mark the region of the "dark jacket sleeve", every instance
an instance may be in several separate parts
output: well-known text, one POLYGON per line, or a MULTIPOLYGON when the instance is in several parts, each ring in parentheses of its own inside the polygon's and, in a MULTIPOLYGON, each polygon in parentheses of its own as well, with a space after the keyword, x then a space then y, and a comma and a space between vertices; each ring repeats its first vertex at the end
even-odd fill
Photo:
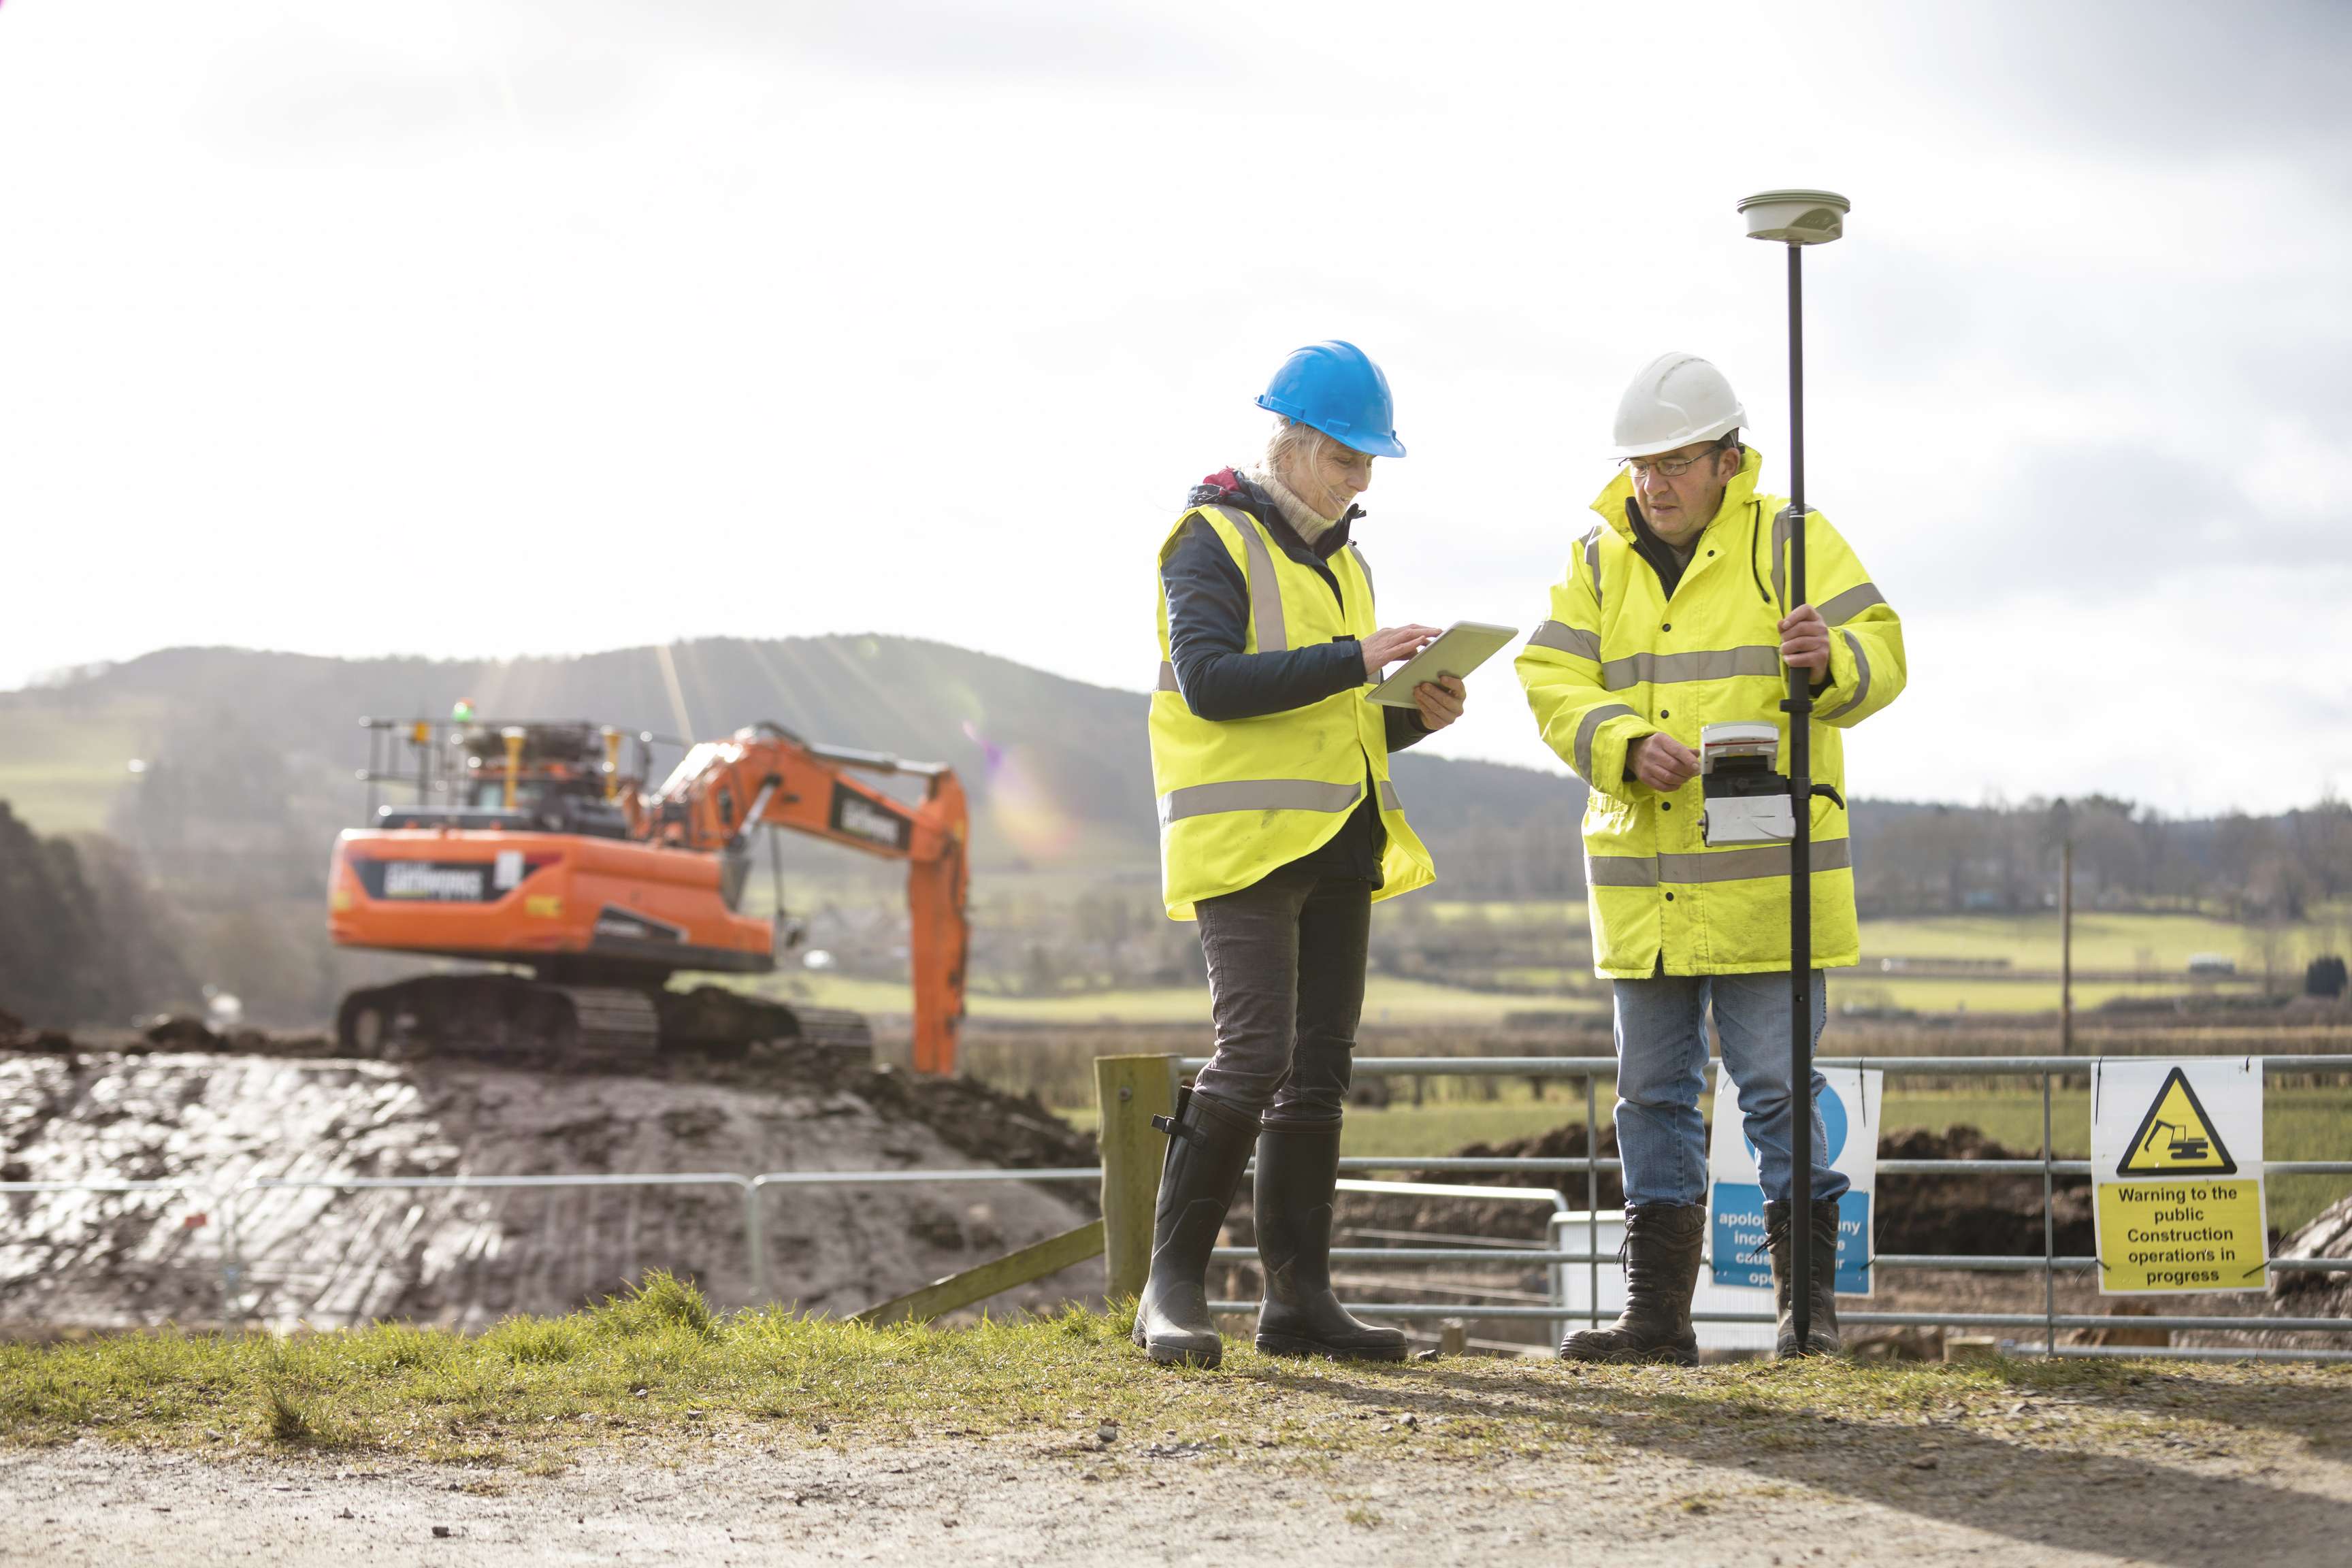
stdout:
POLYGON ((1423 724, 1417 709, 1386 708, 1384 711, 1388 751, 1392 753, 1411 746, 1432 732, 1423 724))
POLYGON ((1298 709, 1365 684, 1360 644, 1351 637, 1288 651, 1244 653, 1249 606, 1244 576, 1211 525, 1196 516, 1163 555, 1160 575, 1168 604, 1171 660, 1180 691, 1195 716, 1213 721, 1244 719, 1298 709))

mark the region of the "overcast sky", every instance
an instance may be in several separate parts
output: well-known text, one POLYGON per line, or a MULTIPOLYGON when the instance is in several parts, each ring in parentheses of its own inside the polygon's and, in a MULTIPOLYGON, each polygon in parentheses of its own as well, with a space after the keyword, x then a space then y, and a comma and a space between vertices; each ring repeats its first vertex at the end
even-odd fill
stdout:
MULTIPOLYGON (((1667 347, 1713 357, 1743 394, 1773 488, 1787 484, 1781 258, 1742 237, 1736 199, 1768 185, 1826 185, 1853 198, 1847 240, 1808 257, 1810 489, 1906 618, 1911 691, 1853 739, 1849 782, 1864 795, 1967 800, 2103 789, 2178 812, 2278 808, 2352 785, 2352 5, 1703 6, 749 0, 12 0, 0 8, 0 686, 178 643, 227 643, 333 654, 556 653, 709 635, 908 632, 1138 689, 1152 668, 1152 553, 1192 480, 1262 446, 1255 392, 1297 342, 1345 335, 1385 364, 1410 458, 1378 464, 1362 532, 1389 620, 1535 622, 1609 471, 1609 416, 1633 371, 1667 347)), ((1472 682, 1472 715, 1439 749, 1551 767, 1505 663, 1472 682)))

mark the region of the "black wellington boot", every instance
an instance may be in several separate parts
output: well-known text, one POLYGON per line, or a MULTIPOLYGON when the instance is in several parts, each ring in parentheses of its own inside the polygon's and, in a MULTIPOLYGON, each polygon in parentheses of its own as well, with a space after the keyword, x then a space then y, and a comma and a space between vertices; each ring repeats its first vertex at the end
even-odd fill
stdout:
MULTIPOLYGON (((1839 1204, 1835 1199, 1811 1204, 1811 1279, 1808 1342, 1811 1354, 1841 1354, 1843 1345, 1836 1316, 1835 1280, 1839 1204)), ((1798 1354, 1793 1312, 1793 1273, 1790 1230, 1791 1205, 1784 1201, 1769 1201, 1765 1205, 1767 1233, 1779 1325, 1775 1356, 1788 1358, 1798 1354)))
POLYGON ((1697 1343, 1690 1315, 1707 1223, 1706 1205, 1655 1203, 1627 1206, 1623 1255, 1627 1306, 1611 1327, 1578 1331, 1564 1339, 1559 1352, 1562 1360, 1613 1363, 1658 1362, 1685 1366, 1697 1365, 1697 1343))
POLYGON ((1261 1353, 1381 1361, 1406 1360, 1408 1345, 1402 1331, 1366 1324, 1343 1310, 1331 1286, 1329 1265, 1341 1122, 1266 1123, 1258 1138, 1253 1214, 1265 1287, 1255 1341, 1261 1353))
POLYGON ((1153 1120, 1170 1137, 1158 1198, 1149 1279, 1139 1302, 1132 1339, 1158 1363, 1216 1367, 1222 1361, 1222 1343, 1207 1308, 1205 1277, 1213 1251, 1249 1159, 1258 1119, 1186 1089, 1181 1095, 1175 1116, 1153 1120))

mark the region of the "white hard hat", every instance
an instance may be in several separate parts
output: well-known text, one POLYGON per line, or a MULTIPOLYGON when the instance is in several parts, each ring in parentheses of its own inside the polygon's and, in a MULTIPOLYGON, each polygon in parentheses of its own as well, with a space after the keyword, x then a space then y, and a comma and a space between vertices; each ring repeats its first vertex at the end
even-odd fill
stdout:
POLYGON ((1615 458, 1625 458, 1648 456, 1704 440, 1717 439, 1745 426, 1746 414, 1727 379, 1711 363, 1686 353, 1668 352, 1650 363, 1633 379, 1623 395, 1614 421, 1615 458))

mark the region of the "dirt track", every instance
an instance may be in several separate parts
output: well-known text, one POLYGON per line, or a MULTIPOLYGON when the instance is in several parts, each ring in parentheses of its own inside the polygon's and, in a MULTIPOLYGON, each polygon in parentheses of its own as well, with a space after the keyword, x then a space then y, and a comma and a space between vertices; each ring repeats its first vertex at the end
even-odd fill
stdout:
POLYGON ((1685 1442, 1649 1447, 1629 1422, 1611 1445, 1580 1458, 1220 1459, 1135 1440, 1101 1456, 1012 1439, 843 1452, 807 1442, 720 1436, 684 1460, 600 1455, 559 1476, 538 1478, 395 1462, 199 1458, 80 1443, 66 1449, 0 1453, 0 1560, 67 1564, 414 1564, 622 1563, 1161 1563, 1420 1564, 1423 1563, 1802 1564, 2313 1564, 2339 1563, 2352 1531, 2352 1465, 2290 1451, 2269 1432, 2242 1454, 2090 1458, 1971 1435, 1857 1427, 1738 1457, 1685 1442))

